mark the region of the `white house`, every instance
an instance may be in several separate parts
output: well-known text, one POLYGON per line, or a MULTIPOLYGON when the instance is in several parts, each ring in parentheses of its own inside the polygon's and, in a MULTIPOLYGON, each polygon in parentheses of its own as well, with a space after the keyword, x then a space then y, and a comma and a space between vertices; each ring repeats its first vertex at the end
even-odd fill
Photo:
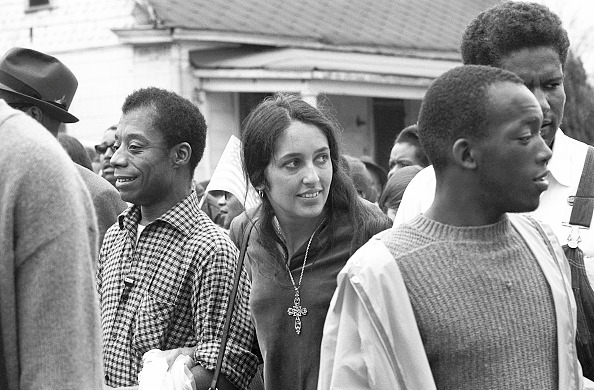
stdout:
POLYGON ((29 47, 56 56, 71 68, 79 80, 79 88, 70 109, 81 121, 67 126, 67 132, 88 144, 98 143, 105 128, 119 121, 121 103, 133 89, 151 85, 173 90, 195 102, 205 115, 209 129, 207 149, 196 174, 198 181, 209 178, 230 136, 239 135, 241 121, 253 106, 268 94, 278 91, 296 92, 312 103, 329 110, 341 124, 346 152, 355 156, 370 155, 380 164, 386 166, 393 140, 402 128, 416 121, 421 100, 430 82, 437 76, 460 63, 459 44, 465 26, 477 13, 501 1, 496 0, 114 0, 1 0, 0 5, 0 49, 2 53, 14 46, 29 47))

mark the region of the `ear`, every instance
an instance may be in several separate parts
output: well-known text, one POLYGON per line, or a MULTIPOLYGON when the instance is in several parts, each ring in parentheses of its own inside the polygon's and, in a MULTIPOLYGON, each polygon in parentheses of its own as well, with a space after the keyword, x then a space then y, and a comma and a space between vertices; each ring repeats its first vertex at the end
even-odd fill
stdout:
POLYGON ((191 146, 187 142, 183 142, 176 145, 171 150, 174 167, 177 168, 188 165, 189 164, 192 152, 191 146))
POLYGON ((464 138, 460 138, 455 141, 452 147, 453 158, 456 165, 468 169, 475 169, 476 165, 475 154, 472 141, 464 138))
POLYGON ((263 182, 258 185, 259 186, 254 187, 258 192, 263 191, 265 191, 269 189, 269 187, 266 179, 264 179, 263 182))
POLYGON ((36 106, 31 106, 27 108, 26 113, 31 117, 37 121, 37 122, 42 123, 44 115, 43 110, 36 106))

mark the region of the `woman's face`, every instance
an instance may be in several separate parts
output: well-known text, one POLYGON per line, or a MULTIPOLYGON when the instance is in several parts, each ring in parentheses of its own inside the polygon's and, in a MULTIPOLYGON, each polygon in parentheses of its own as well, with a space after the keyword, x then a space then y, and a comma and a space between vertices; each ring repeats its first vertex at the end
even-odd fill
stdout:
POLYGON ((322 213, 328 197, 333 173, 329 145, 327 138, 321 130, 315 126, 296 121, 293 121, 279 138, 275 147, 275 152, 265 171, 267 185, 264 190, 281 225, 299 222, 309 223, 318 218, 322 213))

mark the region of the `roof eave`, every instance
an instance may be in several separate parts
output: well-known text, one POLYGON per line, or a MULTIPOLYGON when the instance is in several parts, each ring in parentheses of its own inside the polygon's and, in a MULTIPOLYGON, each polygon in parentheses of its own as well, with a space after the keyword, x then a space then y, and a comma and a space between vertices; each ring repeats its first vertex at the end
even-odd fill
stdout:
POLYGON ((430 59, 459 60, 461 54, 457 51, 416 48, 406 48, 364 45, 339 45, 327 43, 301 37, 283 36, 274 36, 263 34, 254 34, 250 33, 191 29, 176 27, 137 26, 133 28, 114 29, 112 30, 124 44, 141 44, 183 42, 213 42, 280 47, 290 47, 325 50, 379 54, 430 59))

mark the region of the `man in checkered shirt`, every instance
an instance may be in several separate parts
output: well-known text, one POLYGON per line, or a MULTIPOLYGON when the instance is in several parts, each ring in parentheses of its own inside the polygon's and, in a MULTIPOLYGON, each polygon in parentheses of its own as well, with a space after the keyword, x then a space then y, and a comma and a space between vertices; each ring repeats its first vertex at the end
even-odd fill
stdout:
MULTIPOLYGON (((101 250, 97 276, 98 289, 101 303, 105 376, 106 384, 112 387, 137 385, 143 354, 151 349, 171 350, 196 346, 193 355, 196 365, 192 370, 198 389, 208 388, 216 362, 229 295, 231 290, 238 252, 234 245, 199 208, 196 193, 192 189, 193 173, 205 150, 206 124, 200 111, 189 101, 171 92, 156 88, 146 88, 134 92, 126 98, 122 108, 123 114, 118 125, 111 163, 115 170, 116 187, 124 200, 132 204, 107 232, 101 250)), ((257 358, 250 352, 254 336, 248 310, 248 286, 246 276, 242 275, 220 380, 220 389, 246 389, 257 367, 257 358)))

